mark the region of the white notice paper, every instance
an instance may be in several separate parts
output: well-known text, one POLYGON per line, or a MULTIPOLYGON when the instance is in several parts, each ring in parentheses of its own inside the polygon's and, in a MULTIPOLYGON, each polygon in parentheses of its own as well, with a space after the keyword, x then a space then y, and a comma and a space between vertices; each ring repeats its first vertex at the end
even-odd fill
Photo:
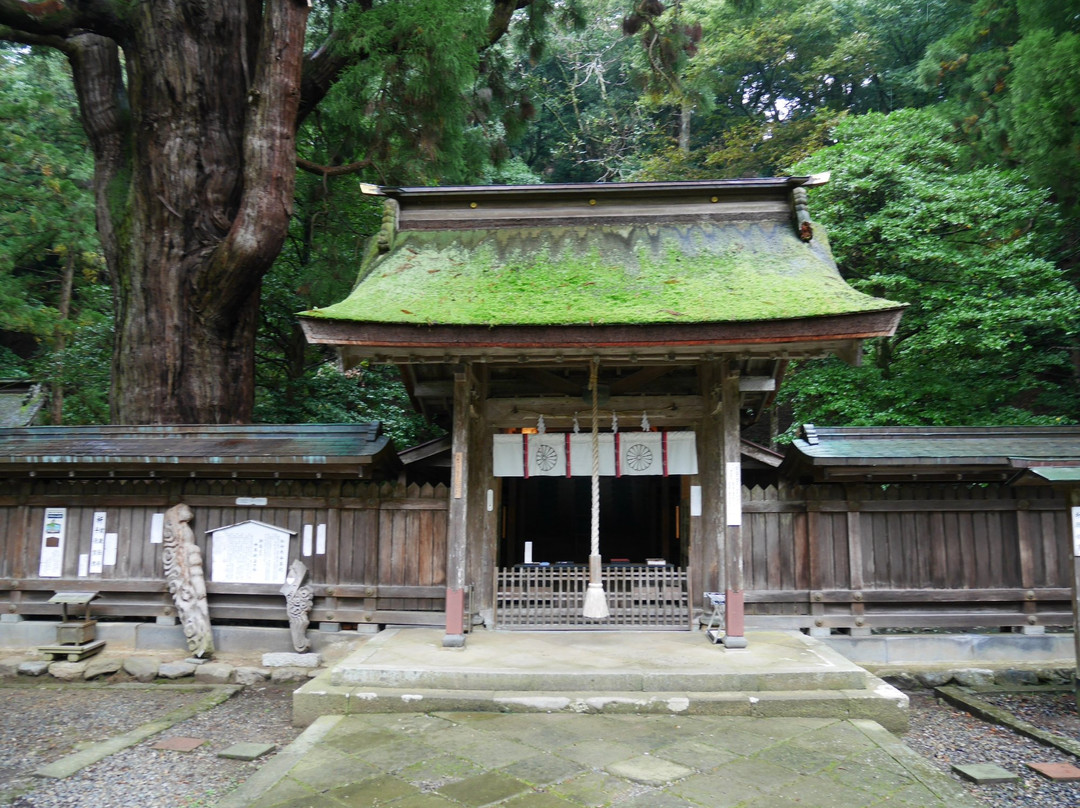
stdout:
POLYGON ((741 464, 737 462, 727 462, 725 469, 725 476, 726 488, 725 495, 728 526, 740 526, 742 522, 742 507, 741 464))
POLYGON ((1080 507, 1073 506, 1071 509, 1072 530, 1074 546, 1074 555, 1080 558, 1080 507))
POLYGON ((313 544, 313 525, 309 524, 305 524, 303 527, 302 546, 302 556, 309 556, 312 554, 313 544))
POLYGON ((39 566, 39 577, 62 577, 63 563, 66 515, 66 508, 46 509, 44 516, 39 566))
POLYGON ((158 544, 163 543, 164 513, 156 513, 152 515, 149 539, 151 543, 158 544))
POLYGON ((316 537, 316 554, 323 555, 326 553, 326 524, 320 524, 317 526, 316 537))
POLYGON ((211 562, 212 580, 216 582, 266 584, 279 584, 285 581, 289 553, 290 531, 251 521, 211 531, 211 562))
POLYGON ((118 533, 105 533, 104 562, 105 565, 114 566, 117 560, 118 533))
POLYGON ((89 554, 80 554, 78 558, 78 578, 87 577, 89 564, 89 554))
POLYGON ((700 517, 702 514, 702 488, 698 485, 692 485, 690 488, 690 515, 693 517, 700 517))
POLYGON ((93 574, 99 574, 103 572, 106 522, 107 516, 106 512, 95 512, 93 517, 89 568, 89 572, 93 574))

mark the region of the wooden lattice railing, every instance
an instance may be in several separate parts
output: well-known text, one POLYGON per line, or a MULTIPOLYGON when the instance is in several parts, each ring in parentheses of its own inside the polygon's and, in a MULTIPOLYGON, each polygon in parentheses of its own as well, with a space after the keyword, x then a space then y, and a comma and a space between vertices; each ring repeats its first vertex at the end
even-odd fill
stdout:
POLYGON ((643 630, 689 630, 691 626, 691 600, 688 569, 671 566, 615 565, 603 567, 602 578, 610 615, 604 620, 587 619, 581 615, 588 579, 588 567, 584 565, 533 566, 522 565, 511 569, 499 569, 496 573, 496 605, 495 622, 498 629, 525 630, 589 629, 600 630, 624 629, 643 630))

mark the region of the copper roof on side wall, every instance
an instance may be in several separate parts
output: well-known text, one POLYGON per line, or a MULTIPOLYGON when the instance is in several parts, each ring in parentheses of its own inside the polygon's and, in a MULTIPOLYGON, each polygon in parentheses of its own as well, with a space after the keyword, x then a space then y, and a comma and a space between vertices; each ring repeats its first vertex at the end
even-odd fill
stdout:
POLYGON ((38 476, 74 473, 154 473, 162 475, 193 474, 210 477, 236 474, 264 476, 285 472, 297 476, 324 476, 370 477, 378 467, 395 472, 399 465, 395 449, 378 422, 356 424, 135 426, 54 426, 0 429, 0 471, 38 476))
POLYGON ((1008 481, 1031 480, 1028 470, 1044 468, 1080 468, 1080 426, 986 427, 817 427, 808 423, 788 448, 781 470, 786 475, 819 482, 838 481, 899 481, 922 480, 1008 481))

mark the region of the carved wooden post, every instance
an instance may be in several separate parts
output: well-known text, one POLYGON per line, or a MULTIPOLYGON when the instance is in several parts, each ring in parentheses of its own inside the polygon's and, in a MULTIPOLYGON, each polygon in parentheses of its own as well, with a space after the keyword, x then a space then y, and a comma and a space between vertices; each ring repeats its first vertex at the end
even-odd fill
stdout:
POLYGON ((215 652, 209 615, 201 551, 188 524, 193 517, 191 509, 183 502, 165 511, 163 537, 163 562, 166 579, 178 613, 189 650, 198 658, 211 656, 215 652))
POLYGON ((286 608, 294 650, 300 653, 307 652, 311 643, 305 634, 310 621, 310 614, 313 604, 313 589, 303 583, 308 571, 306 566, 301 560, 297 559, 292 563, 284 585, 279 590, 286 600, 286 608))

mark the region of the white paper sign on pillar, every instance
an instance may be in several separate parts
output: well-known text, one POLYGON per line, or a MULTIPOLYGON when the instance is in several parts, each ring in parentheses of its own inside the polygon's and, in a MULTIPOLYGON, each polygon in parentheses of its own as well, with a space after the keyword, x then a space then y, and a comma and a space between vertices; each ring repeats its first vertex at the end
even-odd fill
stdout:
POLYGON ((89 574, 99 574, 103 572, 105 549, 105 541, 107 512, 95 512, 93 517, 90 554, 89 555, 89 574))
POLYGON ((742 526, 742 505, 741 466, 740 462, 727 462, 725 469, 727 526, 742 526))
POLYGON ((1080 558, 1080 506, 1073 506, 1071 510, 1072 531, 1074 547, 1074 555, 1080 558))
POLYGON ((61 577, 63 573, 63 563, 65 536, 66 514, 66 508, 45 509, 39 566, 39 577, 61 577))

